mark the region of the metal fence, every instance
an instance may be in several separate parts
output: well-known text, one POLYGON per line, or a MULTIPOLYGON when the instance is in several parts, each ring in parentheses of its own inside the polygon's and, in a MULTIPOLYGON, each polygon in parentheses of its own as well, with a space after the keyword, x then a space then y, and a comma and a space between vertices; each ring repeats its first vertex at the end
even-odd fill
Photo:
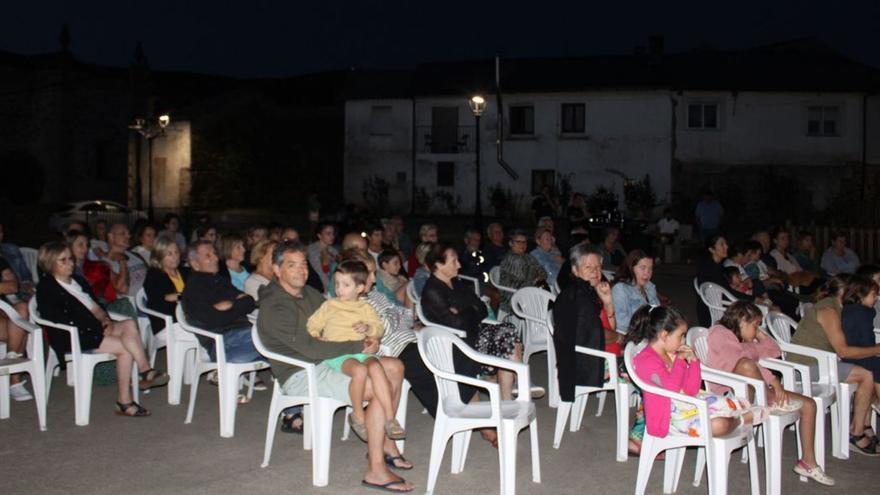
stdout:
POLYGON ((460 126, 416 126, 416 136, 417 150, 422 153, 466 153, 475 151, 475 126, 471 125, 467 126, 460 126))

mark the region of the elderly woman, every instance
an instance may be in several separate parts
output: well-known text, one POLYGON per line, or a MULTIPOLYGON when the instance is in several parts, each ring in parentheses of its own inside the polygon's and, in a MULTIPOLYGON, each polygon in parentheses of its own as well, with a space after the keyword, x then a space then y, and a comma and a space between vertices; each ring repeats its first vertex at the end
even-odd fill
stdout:
MULTIPOLYGON (((815 433, 817 408, 814 399, 784 389, 777 376, 757 363, 763 358, 778 358, 781 354, 780 348, 773 339, 758 329, 764 316, 759 308, 749 301, 737 301, 729 306, 718 324, 710 328, 708 339, 709 356, 706 364, 721 371, 730 372, 761 380, 766 384, 766 390, 772 410, 789 411, 800 411, 800 439, 802 450, 802 456, 793 468, 796 473, 802 476, 811 478, 822 485, 833 486, 835 481, 817 465, 815 455, 815 433)), ((723 393, 726 388, 710 384, 710 388, 713 393, 723 393)))
POLYGON ((308 245, 307 251, 309 265, 319 277, 323 287, 322 292, 327 292, 329 286, 331 265, 335 262, 338 255, 338 250, 335 245, 336 237, 336 230, 333 224, 326 222, 319 224, 316 230, 316 240, 308 245))
MULTIPOLYGON (((188 269, 180 266, 180 253, 178 244, 172 236, 161 235, 155 242, 149 259, 150 268, 148 270, 144 284, 144 290, 146 295, 148 308, 157 312, 171 316, 176 323, 175 309, 185 286, 185 280, 189 273, 188 269)), ((154 334, 164 329, 164 321, 150 315, 151 327, 154 334)))
POLYGON ((627 333, 632 316, 638 308, 644 305, 650 305, 655 306, 660 304, 655 285, 651 281, 653 273, 654 263, 653 257, 649 256, 641 249, 632 250, 619 268, 614 280, 612 291, 616 320, 616 332, 620 334, 627 333))
MULTIPOLYGON (((41 316, 47 320, 71 324, 77 328, 81 350, 86 351, 95 349, 99 352, 113 354, 117 360, 116 366, 118 391, 116 406, 117 415, 137 417, 150 416, 150 412, 132 400, 130 385, 132 362, 137 363, 140 377, 140 388, 144 390, 167 383, 168 375, 150 367, 138 330, 133 320, 113 321, 103 307, 97 303, 87 280, 73 274, 74 262, 69 246, 60 242, 51 242, 41 246, 38 255, 39 266, 47 275, 39 283, 36 296, 41 316)), ((70 338, 65 332, 48 328, 50 345, 62 363, 65 353, 70 351, 70 338)))
POLYGON ((268 285, 274 276, 273 269, 273 252, 278 243, 274 241, 266 239, 258 242, 253 246, 250 256, 250 264, 256 268, 245 281, 244 286, 244 292, 254 298, 255 302, 259 300, 258 291, 261 286, 268 285))
POLYGON ((551 287, 554 284, 559 273, 561 267, 565 260, 559 253, 558 249, 555 245, 555 239, 552 232, 546 228, 538 228, 535 234, 536 248, 530 252, 530 255, 536 259, 543 268, 547 274, 546 281, 551 287))
MULTIPOLYGON (((420 302, 425 316, 431 322, 465 331, 467 335, 464 340, 472 347, 482 353, 509 359, 520 360, 521 346, 521 337, 518 330, 510 324, 490 324, 482 323, 488 313, 486 305, 475 293, 471 284, 457 280, 460 266, 456 250, 448 244, 438 243, 433 245, 426 257, 426 263, 431 271, 431 276, 425 284, 420 302)), ((501 390, 502 398, 506 400, 512 399, 513 377, 512 371, 483 367, 486 374, 496 374, 501 390)))
POLYGON ((617 334, 613 332, 615 315, 611 286, 601 279, 602 256, 597 248, 591 245, 579 244, 571 249, 570 258, 574 279, 557 297, 553 308, 554 327, 553 344, 556 349, 560 399, 566 402, 573 402, 576 385, 601 387, 605 380, 605 361, 601 358, 575 353, 575 345, 600 350, 606 350, 606 334, 617 341, 617 334))
MULTIPOLYGON (((499 269, 499 284, 516 289, 529 286, 540 286, 545 284, 548 276, 546 271, 535 258, 527 253, 527 237, 524 231, 517 229, 511 233, 509 242, 510 250, 501 263, 499 269)), ((513 313, 510 304, 511 294, 503 291, 499 309, 509 314, 513 313)))

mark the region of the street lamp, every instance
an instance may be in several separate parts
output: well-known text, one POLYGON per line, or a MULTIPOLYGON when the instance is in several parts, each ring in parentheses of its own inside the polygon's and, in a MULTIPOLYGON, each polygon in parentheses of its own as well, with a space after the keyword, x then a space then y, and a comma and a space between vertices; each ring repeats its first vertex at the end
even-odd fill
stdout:
MULTIPOLYGON (((169 114, 163 114, 157 117, 156 122, 142 118, 136 118, 133 124, 129 125, 129 129, 135 130, 144 138, 148 141, 148 217, 151 222, 154 220, 153 199, 153 172, 152 151, 153 139, 160 135, 164 135, 165 128, 169 125, 171 120, 169 114)), ((138 160, 137 176, 138 202, 139 209, 142 206, 142 184, 140 170, 140 164, 138 160)))
POLYGON ((486 100, 480 95, 474 95, 468 102, 469 106, 473 113, 475 118, 475 149, 476 171, 476 180, 475 219, 477 228, 482 231, 481 187, 480 158, 480 119, 483 112, 485 111, 487 104, 486 100))

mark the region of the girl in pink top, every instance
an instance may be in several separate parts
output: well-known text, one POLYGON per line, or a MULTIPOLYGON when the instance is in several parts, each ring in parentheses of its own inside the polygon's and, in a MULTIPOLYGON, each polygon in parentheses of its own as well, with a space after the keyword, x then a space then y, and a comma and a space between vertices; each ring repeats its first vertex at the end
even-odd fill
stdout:
POLYGON ((780 349, 773 339, 759 329, 763 316, 761 310, 750 301, 737 301, 728 307, 718 324, 711 328, 708 337, 709 355, 707 365, 719 370, 763 380, 767 388, 767 396, 774 410, 787 411, 800 410, 800 438, 803 456, 792 469, 799 475, 809 477, 826 486, 833 486, 836 482, 817 465, 814 452, 815 424, 817 409, 813 399, 784 389, 778 378, 765 368, 759 365, 758 361, 763 358, 774 358, 780 356, 780 349))
MULTIPOLYGON (((700 392, 701 369, 692 349, 682 341, 688 329, 687 323, 678 311, 671 307, 644 305, 634 313, 625 341, 632 342, 648 341, 648 345, 633 359, 637 375, 646 382, 671 391, 701 398, 707 401, 711 417, 712 436, 725 435, 739 425, 739 415, 749 414, 744 420, 750 421, 752 417, 737 399, 700 392)), ((645 391, 644 396, 647 432, 656 437, 664 437, 671 432, 695 436, 699 430, 698 416, 693 406, 668 399, 645 391)))

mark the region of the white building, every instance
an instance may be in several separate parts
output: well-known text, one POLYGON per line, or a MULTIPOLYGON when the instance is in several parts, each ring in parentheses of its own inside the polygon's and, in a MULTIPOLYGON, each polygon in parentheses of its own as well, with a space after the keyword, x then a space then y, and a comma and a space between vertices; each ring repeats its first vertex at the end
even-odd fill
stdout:
MULTIPOLYGON (((589 194, 599 185, 614 188, 622 200, 623 176, 638 180, 649 174, 659 201, 666 202, 682 196, 695 197, 699 187, 741 183, 760 191, 762 174, 781 169, 807 187, 814 207, 824 208, 842 178, 880 163, 880 97, 868 96, 878 85, 877 71, 842 58, 807 40, 744 51, 667 55, 656 49, 647 55, 561 59, 502 60, 501 85, 503 96, 503 159, 520 177, 514 181, 497 162, 498 113, 492 61, 419 65, 403 82, 399 73, 385 86, 375 74, 369 84, 354 85, 345 102, 345 195, 352 200, 361 199, 365 181, 376 176, 388 181, 390 202, 404 210, 425 193, 432 196, 441 190, 449 193, 458 212, 473 212, 475 193, 475 119, 466 102, 472 94, 484 94, 489 105, 480 122, 482 209, 490 215, 489 188, 499 184, 524 197, 523 208, 543 185, 570 175, 573 190, 589 194), (744 170, 754 171, 754 185, 737 177, 744 170)), ((444 201, 435 201, 431 207, 438 212, 449 211, 444 201)))

